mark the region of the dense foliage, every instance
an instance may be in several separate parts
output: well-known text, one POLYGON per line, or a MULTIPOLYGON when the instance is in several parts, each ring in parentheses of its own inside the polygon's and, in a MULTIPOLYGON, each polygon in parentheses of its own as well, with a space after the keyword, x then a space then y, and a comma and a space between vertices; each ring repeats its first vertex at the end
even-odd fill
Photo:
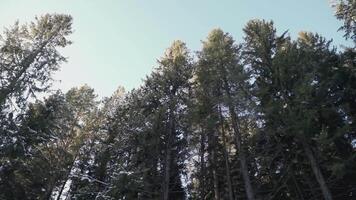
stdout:
POLYGON ((47 92, 51 84, 51 76, 66 59, 57 50, 70 44, 68 37, 72 31, 71 27, 72 19, 69 15, 52 14, 36 18, 35 22, 22 26, 18 23, 6 30, 0 38, 0 199, 9 200, 54 199, 161 199, 166 200, 195 199, 250 199, 277 199, 281 200, 294 199, 356 199, 356 191, 356 25, 356 1, 348 0, 335 5, 337 18, 344 22, 340 30, 345 31, 345 39, 351 39, 354 46, 337 50, 330 41, 316 33, 301 32, 295 41, 285 32, 279 35, 272 21, 252 20, 245 25, 242 43, 237 43, 230 34, 218 29, 213 29, 202 43, 202 49, 193 55, 182 41, 174 41, 172 45, 158 61, 157 66, 140 87, 129 92, 120 87, 112 96, 99 101, 93 89, 86 85, 74 88, 66 92, 56 91, 42 100, 32 101, 38 92, 47 92))

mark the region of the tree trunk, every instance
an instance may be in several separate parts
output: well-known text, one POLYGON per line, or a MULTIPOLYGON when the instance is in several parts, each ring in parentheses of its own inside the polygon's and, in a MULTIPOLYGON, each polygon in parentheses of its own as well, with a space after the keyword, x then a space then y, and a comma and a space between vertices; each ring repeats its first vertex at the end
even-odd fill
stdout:
POLYGON ((314 174, 317 180, 322 191, 323 196, 325 200, 331 200, 333 199, 331 194, 324 179, 323 175, 320 169, 312 151, 309 145, 304 141, 302 141, 302 144, 305 152, 309 160, 314 174))
POLYGON ((174 115, 173 110, 174 109, 170 108, 169 115, 169 122, 167 134, 166 147, 165 167, 164 172, 164 177, 163 194, 163 198, 164 200, 168 200, 169 198, 169 193, 170 177, 170 173, 171 155, 171 141, 173 136, 174 128, 174 115))
MULTIPOLYGON (((213 149, 212 152, 213 165, 212 167, 213 177, 214 193, 214 199, 216 200, 220 200, 219 187, 218 178, 216 170, 216 163, 217 161, 215 149, 213 149)), ((214 146, 215 148, 215 145, 214 146)))
POLYGON ((228 152, 226 148, 227 148, 227 144, 223 121, 223 117, 221 112, 221 108, 219 105, 219 116, 221 127, 222 136, 224 147, 224 156, 226 172, 227 181, 229 197, 229 200, 233 200, 233 194, 232 185, 230 169, 228 156, 228 152))
POLYGON ((69 173, 68 173, 65 180, 62 185, 60 189, 59 193, 57 197, 57 200, 60 200, 64 189, 68 179, 69 173))
POLYGON ((295 191, 298 197, 298 199, 303 200, 305 199, 302 191, 300 188, 296 178, 294 174, 295 172, 293 171, 291 177, 293 182, 295 186, 295 191))
POLYGON ((313 199, 317 199, 317 195, 316 195, 317 193, 314 188, 313 183, 310 178, 307 174, 303 173, 303 177, 306 182, 307 182, 310 192, 310 193, 313 198, 313 199))
POLYGON ((235 108, 232 102, 231 94, 230 93, 230 89, 227 81, 225 78, 224 82, 224 86, 228 99, 228 104, 229 110, 231 117, 235 138, 235 142, 239 153, 241 171, 244 182, 247 198, 249 200, 254 200, 255 196, 252 187, 251 181, 249 175, 246 157, 245 152, 242 146, 242 141, 240 132, 237 124, 238 120, 237 116, 235 112, 235 108))
POLYGON ((73 160, 69 169, 66 174, 65 179, 62 185, 58 195, 57 198, 57 200, 60 200, 64 189, 66 184, 68 180, 70 175, 75 163, 77 156, 76 154, 73 160))
POLYGON ((255 199, 253 190, 249 175, 247 164, 246 157, 244 150, 242 146, 241 136, 237 126, 236 118, 237 118, 234 110, 230 109, 232 120, 233 127, 235 134, 235 143, 236 143, 239 154, 240 159, 240 163, 241 171, 244 182, 247 198, 249 200, 253 200, 255 199))
POLYGON ((164 179, 163 192, 163 198, 164 200, 168 200, 169 196, 169 192, 170 176, 170 157, 171 153, 170 144, 167 144, 166 150, 165 167, 164 179))
POLYGON ((201 134, 200 145, 200 175, 199 179, 200 185, 199 183, 200 195, 200 199, 204 199, 205 195, 205 176, 206 176, 205 169, 205 161, 204 157, 205 151, 205 134, 203 130, 202 130, 201 134))
POLYGON ((208 149, 209 163, 212 176, 213 180, 213 186, 214 196, 214 200, 218 200, 220 199, 219 188, 218 179, 216 171, 216 160, 217 162, 216 155, 216 145, 217 139, 213 130, 209 130, 208 139, 208 149))

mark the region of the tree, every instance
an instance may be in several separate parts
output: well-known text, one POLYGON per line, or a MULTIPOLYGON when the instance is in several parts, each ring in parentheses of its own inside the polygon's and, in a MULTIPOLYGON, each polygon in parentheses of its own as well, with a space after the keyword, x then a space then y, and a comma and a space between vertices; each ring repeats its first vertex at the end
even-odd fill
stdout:
MULTIPOLYGON (((240 50, 240 46, 234 44, 234 41, 231 36, 218 29, 215 29, 209 35, 207 41, 203 42, 203 49, 199 55, 199 63, 197 71, 197 78, 200 86, 203 93, 207 94, 209 111, 208 110, 208 115, 215 116, 217 122, 220 117, 221 130, 224 144, 226 142, 222 112, 222 110, 228 110, 229 112, 230 124, 234 133, 233 136, 240 162, 240 168, 244 183, 246 194, 248 199, 254 199, 255 195, 252 188, 247 161, 247 157, 242 139, 241 126, 238 114, 235 112, 243 112, 246 108, 243 103, 234 100, 238 98, 241 99, 245 98, 242 95, 246 85, 247 77, 241 64, 240 50)), ((229 162, 226 150, 224 150, 225 158, 226 175, 228 184, 229 198, 233 199, 229 162)), ((219 198, 217 182, 215 185, 216 199, 219 198)), ((213 136, 209 141, 217 141, 217 136, 213 136)), ((214 149, 212 153, 214 154, 214 149)))
POLYGON ((339 0, 337 4, 334 5, 336 9, 336 13, 335 14, 337 18, 337 19, 342 20, 344 24, 338 29, 341 30, 345 31, 345 33, 344 37, 347 39, 352 39, 355 43, 356 41, 356 1, 354 0, 339 0))
MULTIPOLYGON (((8 144, 7 153, 2 158, 2 163, 8 163, 6 167, 8 171, 6 176, 15 177, 2 183, 3 187, 19 187, 24 191, 22 195, 19 199, 32 199, 38 197, 42 199, 48 199, 51 195, 57 183, 63 176, 62 170, 67 166, 71 156, 66 148, 66 141, 70 138, 69 131, 72 118, 62 93, 57 93, 45 99, 45 102, 37 102, 29 105, 29 109, 23 117, 16 133, 13 137, 17 144, 8 144)), ((9 189, 14 192, 18 190, 15 188, 9 189)), ((16 193, 13 193, 14 199, 16 199, 16 193)))
POLYGON ((58 70, 60 63, 66 60, 57 50, 58 47, 64 47, 71 43, 66 37, 73 32, 71 29, 72 20, 71 16, 56 14, 53 15, 48 14, 35 19, 37 21, 21 27, 17 21, 14 26, 6 30, 1 37, 0 52, 0 70, 1 74, 0 91, 0 104, 2 108, 7 100, 14 98, 17 104, 22 104, 29 95, 33 95, 37 92, 45 91, 48 87, 51 79, 51 75, 53 71, 58 70))
POLYGON ((151 94, 156 96, 158 101, 157 109, 163 119, 163 121, 152 123, 163 123, 159 126, 163 126, 163 131, 159 137, 163 138, 161 146, 165 148, 161 150, 162 155, 161 166, 163 170, 162 191, 162 195, 163 199, 179 199, 184 197, 184 192, 182 187, 181 178, 183 172, 184 146, 184 140, 186 133, 186 126, 184 123, 184 117, 186 110, 186 102, 188 97, 189 85, 188 81, 191 76, 191 66, 188 51, 184 44, 180 41, 175 41, 172 45, 166 52, 165 56, 159 61, 160 66, 157 69, 146 82, 147 88, 155 93, 151 94))
MULTIPOLYGON (((162 199, 166 200, 195 199, 285 199, 353 199, 356 186, 355 157, 356 137, 356 53, 354 48, 344 48, 339 52, 330 41, 316 33, 300 32, 298 38, 294 40, 285 32, 279 35, 272 21, 252 20, 245 25, 243 43, 237 44, 231 35, 219 29, 212 30, 203 42, 202 49, 192 56, 183 41, 175 41, 159 60, 156 67, 139 88, 127 92, 121 87, 110 97, 99 102, 93 89, 86 85, 73 88, 66 92, 57 91, 40 100, 29 101, 30 97, 40 92, 47 92, 51 84, 51 75, 65 59, 57 50, 71 43, 66 37, 71 33, 71 16, 54 14, 41 17, 29 25, 21 26, 17 23, 5 32, 0 44, 0 199, 113 199, 162 199)), ((344 21, 345 39, 355 39, 354 0, 343 0, 337 6, 336 17, 344 21)))
MULTIPOLYGON (((34 196, 39 197, 43 196, 43 191, 48 192, 47 188, 52 186, 47 182, 41 182, 48 174, 40 174, 36 173, 36 162, 41 163, 41 167, 45 166, 43 159, 48 157, 41 155, 49 148, 43 147, 45 143, 52 140, 54 135, 48 132, 51 128, 53 118, 45 119, 44 116, 48 116, 49 113, 42 113, 47 109, 47 105, 33 104, 26 110, 27 98, 31 95, 35 95, 36 92, 45 92, 49 88, 52 72, 58 69, 61 62, 66 60, 57 50, 57 48, 67 46, 71 42, 66 38, 71 32, 71 24, 72 18, 68 15, 53 14, 53 15, 48 14, 39 18, 30 24, 21 26, 16 22, 14 26, 6 30, 1 37, 0 46, 0 98, 1 148, 1 165, 3 168, 1 177, 7 177, 1 180, 1 188, 7 191, 2 198, 9 199, 28 199, 34 196), (20 108, 20 112, 11 108, 20 108)), ((47 103, 53 102, 55 106, 57 97, 49 99, 47 103)), ((60 173, 52 170, 48 173, 60 173)))

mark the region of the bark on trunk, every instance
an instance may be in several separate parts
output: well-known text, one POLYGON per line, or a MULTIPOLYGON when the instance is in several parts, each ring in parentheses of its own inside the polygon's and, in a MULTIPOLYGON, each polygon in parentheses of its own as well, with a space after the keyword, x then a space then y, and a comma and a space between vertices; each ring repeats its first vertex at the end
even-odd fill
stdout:
POLYGON ((77 156, 77 154, 74 158, 68 171, 67 171, 65 180, 62 185, 58 195, 57 198, 57 200, 60 200, 64 189, 66 184, 68 180, 70 175, 75 163, 77 156))
POLYGON ((225 132, 223 118, 221 111, 221 109, 219 106, 219 116, 221 127, 222 136, 224 147, 224 155, 225 163, 226 173, 228 189, 229 196, 229 200, 233 200, 233 194, 232 185, 230 169, 230 164, 229 162, 227 148, 226 150, 227 144, 225 132))
POLYGON ((208 145, 209 155, 209 162, 211 173, 213 176, 213 186, 214 196, 214 200, 218 200, 220 199, 219 188, 218 179, 216 171, 216 139, 215 134, 213 130, 209 130, 208 138, 208 142, 209 146, 208 145))
POLYGON ((241 136, 238 129, 236 121, 236 114, 233 113, 235 113, 234 110, 231 114, 233 119, 233 127, 235 134, 235 141, 239 152, 240 162, 241 171, 244 182, 247 198, 249 200, 253 200, 255 199, 253 190, 249 175, 246 157, 245 153, 243 149, 241 140, 241 136))
POLYGON ((170 176, 170 146, 171 145, 167 144, 166 152, 165 165, 165 174, 164 179, 163 194, 163 198, 164 200, 168 200, 169 196, 169 192, 170 176))
POLYGON ((219 187, 218 178, 216 170, 216 163, 217 159, 215 149, 212 150, 213 166, 213 170, 212 168, 213 176, 214 192, 214 199, 216 200, 220 200, 219 187))
POLYGON ((229 86, 226 80, 224 80, 225 84, 225 91, 228 97, 228 104, 229 110, 231 117, 235 138, 235 142, 239 153, 241 171, 244 182, 247 198, 249 200, 254 200, 255 198, 251 182, 249 175, 246 157, 245 152, 242 146, 242 143, 241 134, 238 127, 237 123, 238 119, 236 114, 234 105, 233 105, 229 86))
POLYGON ((68 179, 69 173, 68 174, 66 177, 66 178, 61 187, 59 193, 57 197, 57 200, 60 200, 64 189, 68 179))
POLYGON ((203 130, 202 130, 201 134, 200 147, 200 171, 201 173, 199 178, 200 186, 200 198, 203 199, 204 199, 205 195, 205 161, 204 157, 205 151, 205 134, 203 130))
POLYGON ((313 198, 313 199, 317 199, 317 195, 316 195, 317 193, 314 188, 313 184, 310 178, 307 174, 303 174, 303 177, 306 182, 307 182, 311 195, 313 198))
POLYGON ((310 147, 306 142, 302 141, 303 147, 306 154, 310 162, 312 170, 322 191, 323 196, 325 200, 331 200, 333 199, 328 187, 325 180, 323 175, 320 169, 312 151, 310 147))
POLYGON ((164 200, 168 200, 169 198, 169 193, 170 177, 170 173, 171 155, 171 142, 174 130, 174 115, 173 110, 174 109, 170 108, 169 115, 169 122, 167 134, 166 147, 165 167, 164 179, 163 192, 163 198, 164 200))

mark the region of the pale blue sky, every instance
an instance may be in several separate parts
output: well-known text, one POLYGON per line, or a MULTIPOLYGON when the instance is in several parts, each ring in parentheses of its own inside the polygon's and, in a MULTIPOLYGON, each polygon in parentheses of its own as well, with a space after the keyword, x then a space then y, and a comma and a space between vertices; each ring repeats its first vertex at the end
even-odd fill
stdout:
POLYGON ((257 18, 262 19, 273 20, 280 33, 288 29, 294 39, 299 30, 317 32, 328 38, 333 38, 336 45, 347 44, 342 37, 342 32, 336 32, 341 23, 335 19, 329 0, 178 0, 0 0, 0 30, 11 24, 18 18, 21 22, 31 21, 35 15, 40 15, 46 13, 64 13, 72 15, 74 19, 74 33, 71 37, 74 43, 63 51, 64 56, 69 57, 69 62, 62 65, 61 71, 55 74, 55 78, 62 81, 56 83, 55 87, 65 91, 71 87, 86 83, 95 89, 100 96, 109 96, 120 85, 129 90, 140 85, 143 78, 155 67, 156 61, 170 45, 173 40, 180 39, 187 43, 192 52, 200 49, 201 43, 211 29, 219 27, 233 35, 236 41, 242 41, 242 29, 248 20, 257 18))

